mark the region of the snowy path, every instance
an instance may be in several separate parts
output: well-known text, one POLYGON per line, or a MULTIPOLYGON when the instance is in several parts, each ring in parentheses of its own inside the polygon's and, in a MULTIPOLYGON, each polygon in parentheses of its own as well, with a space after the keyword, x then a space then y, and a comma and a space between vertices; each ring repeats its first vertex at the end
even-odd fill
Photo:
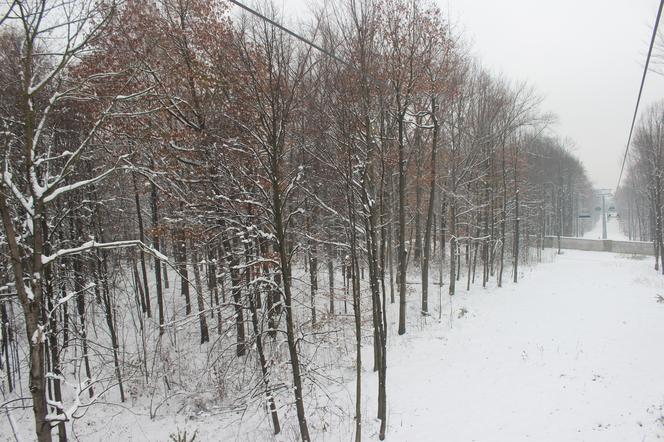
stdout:
MULTIPOLYGON (((664 294, 662 279, 651 268, 651 262, 605 253, 567 251, 552 264, 543 264, 528 274, 519 284, 488 291, 479 290, 455 297, 455 317, 451 331, 448 320, 405 338, 393 337, 389 373, 389 441, 649 441, 664 436, 663 414, 664 396, 664 304, 656 302, 656 294, 664 294), (462 318, 456 317, 461 307, 469 312, 462 318)), ((364 388, 374 389, 373 379, 364 388)))
MULTIPOLYGON (((608 218, 607 223, 607 239, 616 240, 628 240, 628 238, 622 231, 618 220, 615 216, 608 218)), ((595 224, 591 230, 587 232, 583 235, 584 238, 593 239, 602 239, 602 223, 600 218, 595 224)))

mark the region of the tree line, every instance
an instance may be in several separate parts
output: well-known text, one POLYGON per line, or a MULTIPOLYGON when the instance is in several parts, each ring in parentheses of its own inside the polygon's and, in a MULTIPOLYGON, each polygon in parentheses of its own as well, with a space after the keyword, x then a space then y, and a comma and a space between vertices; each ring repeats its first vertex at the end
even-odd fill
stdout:
MULTIPOLYGON (((151 418, 167 399, 184 392, 206 394, 219 403, 261 404, 276 435, 286 426, 305 442, 313 438, 308 418, 318 410, 319 391, 343 360, 354 370, 355 441, 364 435, 361 401, 364 364, 376 371, 378 437, 384 440, 387 429, 388 339, 399 339, 419 317, 442 317, 444 298, 475 285, 499 287, 520 277, 520 266, 540 260, 544 235, 577 235, 579 208, 591 206, 592 187, 582 165, 550 128, 555 118, 541 109, 541 99, 528 84, 513 82, 484 68, 434 2, 405 0, 337 0, 319 8, 292 36, 266 21, 285 22, 274 5, 265 1, 257 7, 262 17, 234 12, 224 0, 68 1, 19 0, 6 2, 0 20, 0 108, 2 152, 0 261, 5 270, 0 277, 2 395, 6 411, 31 407, 38 441, 67 440, 75 420, 100 398, 121 403, 148 398, 151 418), (362 361, 362 348, 372 348, 372 360, 362 361), (396 318, 396 334, 387 326, 396 318)), ((661 251, 661 214, 649 213, 649 227, 637 223, 635 234, 648 231, 655 219, 661 251)), ((653 167, 659 160, 643 159, 643 167, 653 167)))
POLYGON ((655 263, 655 270, 660 270, 662 259, 664 255, 662 215, 662 178, 664 171, 664 164, 662 160, 662 143, 664 139, 664 103, 656 102, 647 107, 640 117, 634 131, 634 135, 625 167, 625 177, 616 193, 615 202, 620 218, 622 228, 630 240, 653 242, 654 247, 655 263))

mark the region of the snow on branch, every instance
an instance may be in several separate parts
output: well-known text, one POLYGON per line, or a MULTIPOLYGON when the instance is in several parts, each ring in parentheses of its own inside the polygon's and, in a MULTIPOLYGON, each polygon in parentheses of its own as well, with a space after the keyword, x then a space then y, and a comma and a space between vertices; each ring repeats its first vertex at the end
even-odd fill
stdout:
MULTIPOLYGON (((55 183, 61 182, 61 176, 55 179, 53 184, 48 185, 46 190, 42 196, 44 204, 52 201, 63 194, 82 187, 96 183, 104 179, 112 173, 119 170, 133 170, 133 166, 117 166, 111 168, 95 177, 86 180, 82 180, 74 183, 56 188, 55 183)), ((118 158, 118 162, 126 160, 129 156, 128 153, 127 155, 123 155, 118 158)))
POLYGON ((91 283, 79 291, 74 292, 74 291, 69 292, 58 300, 55 306, 52 307, 48 313, 48 317, 50 318, 52 313, 56 311, 60 306, 66 303, 75 296, 90 290, 96 287, 96 284, 91 283))
POLYGON ((79 181, 75 183, 57 188, 50 192, 47 192, 47 196, 43 198, 44 203, 47 203, 55 199, 59 196, 70 191, 92 184, 102 180, 116 170, 116 168, 112 168, 93 178, 86 180, 79 181))
POLYGON ((5 170, 2 176, 3 181, 6 186, 10 189, 16 198, 21 204, 24 210, 30 215, 34 215, 34 209, 32 199, 25 196, 18 188, 14 183, 12 174, 9 171, 7 165, 5 165, 5 170))
POLYGON ((131 240, 102 243, 92 240, 83 244, 78 247, 66 249, 62 249, 51 255, 42 255, 42 264, 45 266, 57 259, 62 257, 86 252, 99 249, 112 249, 133 247, 137 247, 146 252, 163 261, 168 261, 168 257, 153 248, 148 246, 139 240, 131 240))

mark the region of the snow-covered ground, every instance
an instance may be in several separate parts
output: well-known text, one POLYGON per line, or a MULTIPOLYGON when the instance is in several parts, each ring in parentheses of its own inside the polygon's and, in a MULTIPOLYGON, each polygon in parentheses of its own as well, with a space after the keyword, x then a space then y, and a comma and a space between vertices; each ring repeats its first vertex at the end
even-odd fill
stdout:
POLYGON ((448 320, 420 333, 393 340, 390 355, 388 396, 390 400, 388 439, 396 441, 649 441, 664 438, 664 377, 661 372, 664 365, 664 305, 656 300, 663 291, 664 280, 654 272, 650 261, 606 253, 566 251, 555 263, 541 265, 519 283, 499 290, 478 291, 455 298, 451 326, 448 320))
MULTIPOLYGON (((424 318, 418 314, 419 285, 409 286, 407 335, 396 336, 396 304, 389 306, 388 369, 388 441, 500 441, 610 441, 653 441, 664 437, 664 305, 657 297, 664 294, 664 279, 653 270, 651 259, 605 253, 568 251, 554 259, 547 250, 544 264, 521 268, 519 283, 466 290, 462 283, 455 298, 442 297, 442 317, 439 321, 438 286, 432 286, 432 316, 424 318)), ((197 441, 297 441, 296 417, 290 407, 279 407, 283 431, 278 437, 271 436, 269 419, 262 406, 238 410, 202 401, 198 411, 177 396, 165 402, 145 396, 121 406, 98 402, 76 421, 72 433, 82 440, 163 441, 185 429, 190 437, 197 430, 197 441)), ((348 358, 321 347, 318 358, 327 355, 334 360, 317 364, 330 378, 329 385, 319 376, 321 392, 307 392, 312 441, 353 441, 354 367, 348 358)), ((376 404, 377 380, 371 368, 370 326, 365 326, 362 402, 364 441, 377 440, 376 404)), ((27 411, 23 415, 16 412, 15 419, 25 440, 31 440, 32 422, 27 411)), ((0 421, 0 440, 13 440, 6 418, 0 421)), ((192 353, 181 353, 188 358, 204 349, 186 343, 192 353)), ((346 346, 353 336, 347 336, 329 348, 346 346)), ((350 324, 338 328, 352 330, 350 324)))
MULTIPOLYGON (((620 226, 619 219, 614 215, 607 219, 607 239, 614 240, 628 240, 628 238, 623 232, 620 226)), ((584 238, 593 239, 602 239, 602 226, 601 217, 595 224, 592 229, 583 235, 584 238)))

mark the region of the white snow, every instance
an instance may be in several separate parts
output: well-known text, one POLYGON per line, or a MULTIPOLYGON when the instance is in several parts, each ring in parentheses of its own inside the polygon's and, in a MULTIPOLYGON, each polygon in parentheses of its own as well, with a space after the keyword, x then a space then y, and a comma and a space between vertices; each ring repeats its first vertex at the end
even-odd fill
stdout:
MULTIPOLYGON (((664 278, 653 270, 653 259, 597 252, 566 251, 552 262, 524 268, 518 284, 482 289, 479 285, 466 292, 462 283, 456 296, 450 300, 443 286, 442 321, 438 321, 438 286, 430 285, 432 317, 419 316, 419 285, 411 285, 408 300, 408 333, 403 336, 396 336, 396 304, 388 304, 388 441, 510 441, 566 442, 583 441, 654 441, 664 437, 664 350, 664 304, 656 300, 664 291, 664 278)), ((271 436, 269 417, 261 405, 240 410, 222 402, 196 412, 174 396, 150 420, 148 407, 152 400, 146 392, 121 407, 100 403, 86 409, 75 426, 83 440, 162 441, 179 430, 198 431, 197 440, 278 441, 297 440, 297 423, 293 408, 278 402, 283 434, 271 436)), ((354 368, 340 358, 327 366, 334 378, 343 373, 343 384, 324 385, 330 399, 320 394, 313 400, 309 383, 305 384, 312 441, 344 441, 353 439, 354 368)), ((362 405, 364 441, 377 441, 376 401, 378 376, 372 372, 370 328, 364 328, 362 405)), ((31 434, 31 419, 28 412, 19 416, 23 437, 31 434)), ((286 361, 271 368, 275 379, 288 370, 286 361)), ((0 434, 9 427, 7 419, 0 423, 0 434)), ((336 357, 321 350, 317 357, 336 357)))
POLYGON ((33 334, 31 338, 32 345, 33 344, 40 344, 45 342, 46 338, 45 327, 42 325, 38 325, 33 334))
POLYGON ((55 260, 63 256, 65 256, 82 253, 94 249, 114 249, 132 247, 138 247, 150 254, 163 261, 168 261, 168 257, 167 257, 155 249, 146 245, 140 241, 136 240, 115 241, 106 243, 98 242, 93 239, 84 243, 77 247, 68 249, 62 249, 51 255, 42 255, 42 264, 46 265, 55 260))
POLYGON ((31 286, 28 284, 24 284, 24 288, 28 299, 30 301, 34 301, 35 297, 34 298, 34 293, 32 290, 31 286))
MULTIPOLYGON (((652 269, 651 261, 604 253, 567 251, 555 263, 542 265, 517 284, 499 290, 477 291, 454 299, 452 329, 447 321, 421 333, 408 335, 407 339, 393 338, 388 356, 389 440, 400 441, 650 441, 664 436, 662 421, 664 401, 664 351, 664 304, 657 302, 656 295, 662 292, 663 280, 652 269), (468 311, 462 318, 457 317, 462 308, 468 311)), ((367 392, 375 391, 375 376, 363 386, 367 392)), ((367 414, 374 414, 374 394, 368 400, 367 414)))
MULTIPOLYGON (((628 237, 624 234, 621 228, 618 217, 617 219, 614 215, 607 219, 607 239, 612 240, 627 241, 628 237)), ((601 216, 600 218, 593 227, 593 228, 583 235, 584 238, 593 239, 602 239, 602 227, 601 216)))
MULTIPOLYGON (((43 199, 45 203, 47 203, 54 200, 58 197, 63 194, 74 190, 97 182, 102 180, 112 173, 116 171, 116 168, 112 168, 107 170, 99 175, 93 178, 86 180, 79 181, 68 185, 61 186, 54 190, 47 196, 43 199)), ((54 180, 59 182, 59 177, 54 180)), ((44 189, 43 194, 47 189, 44 189)))

